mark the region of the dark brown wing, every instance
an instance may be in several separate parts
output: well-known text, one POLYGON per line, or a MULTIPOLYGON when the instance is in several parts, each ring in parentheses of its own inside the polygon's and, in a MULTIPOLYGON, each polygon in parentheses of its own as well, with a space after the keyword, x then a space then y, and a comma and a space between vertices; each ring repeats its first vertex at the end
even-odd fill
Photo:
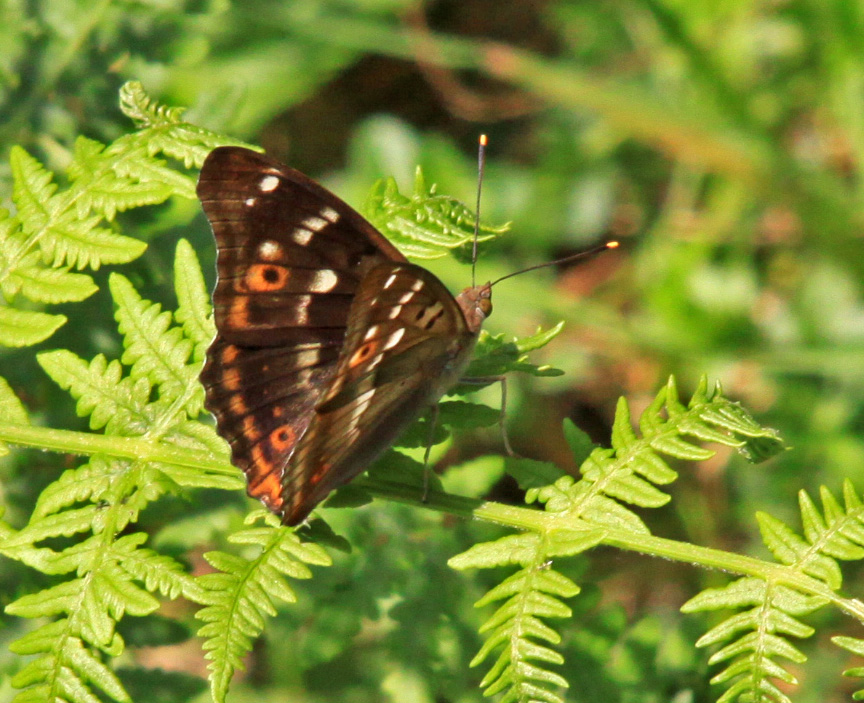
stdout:
POLYGON ((209 154, 200 173, 197 192, 216 238, 218 279, 213 296, 217 336, 210 349, 201 378, 206 390, 206 406, 216 416, 219 433, 232 445, 232 462, 246 473, 249 492, 277 512, 282 512, 282 471, 312 419, 313 409, 331 381, 345 336, 349 311, 361 281, 372 268, 385 261, 405 262, 405 258, 364 219, 341 200, 299 172, 261 154, 239 147, 220 147, 209 154))
POLYGON ((284 523, 299 523, 330 492, 359 474, 397 438, 400 433, 453 384, 470 356, 476 336, 469 328, 462 312, 452 295, 430 272, 411 264, 388 262, 377 265, 363 281, 352 304, 344 346, 327 391, 316 407, 308 430, 300 440, 283 476, 284 523))

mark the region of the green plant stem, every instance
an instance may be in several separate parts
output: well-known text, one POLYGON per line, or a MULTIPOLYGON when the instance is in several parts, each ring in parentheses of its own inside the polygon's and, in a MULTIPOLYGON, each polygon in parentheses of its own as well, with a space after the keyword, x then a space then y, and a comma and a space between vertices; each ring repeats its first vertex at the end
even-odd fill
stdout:
POLYGON ((513 528, 547 532, 557 529, 600 529, 604 532, 603 545, 746 576, 753 576, 774 583, 786 585, 802 592, 822 597, 858 620, 864 623, 864 602, 839 596, 822 582, 786 566, 724 551, 630 531, 616 530, 578 520, 571 523, 558 515, 539 510, 442 494, 431 494, 425 503, 422 498, 422 491, 405 485, 364 478, 362 487, 374 495, 405 503, 495 523, 513 528))
MULTIPOLYGON (((824 598, 848 614, 864 623, 864 602, 841 597, 820 581, 791 568, 751 557, 640 533, 612 529, 578 520, 570 521, 558 515, 540 510, 432 492, 424 502, 421 488, 366 477, 356 481, 357 485, 377 497, 473 519, 477 519, 517 529, 548 533, 558 529, 581 529, 602 530, 604 534, 603 544, 621 549, 741 575, 756 577, 824 598)), ((81 432, 0 423, 0 441, 17 445, 74 454, 102 454, 122 458, 179 465, 226 475, 237 475, 237 470, 224 459, 209 453, 131 437, 108 436, 81 432)))
POLYGON ((132 437, 112 436, 39 427, 5 424, 0 424, 0 441, 21 446, 72 454, 86 455, 101 454, 120 458, 163 463, 202 469, 213 473, 236 476, 239 472, 223 458, 210 454, 166 443, 132 437))

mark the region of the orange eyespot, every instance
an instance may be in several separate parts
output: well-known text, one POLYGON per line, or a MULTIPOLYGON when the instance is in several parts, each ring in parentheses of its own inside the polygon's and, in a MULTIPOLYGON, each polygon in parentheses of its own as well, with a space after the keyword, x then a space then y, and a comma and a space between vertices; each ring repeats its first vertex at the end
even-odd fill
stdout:
POLYGON ((278 427, 270 433, 269 438, 270 444, 273 449, 277 451, 284 451, 288 449, 294 444, 295 438, 295 434, 291 426, 286 424, 278 427))
POLYGON ((265 292, 283 289, 289 277, 289 271, 286 267, 270 264, 256 264, 249 267, 244 278, 248 290, 255 292, 265 292))
POLYGON ((377 348, 378 344, 375 340, 364 344, 354 353, 349 362, 349 367, 353 368, 367 360, 377 348))

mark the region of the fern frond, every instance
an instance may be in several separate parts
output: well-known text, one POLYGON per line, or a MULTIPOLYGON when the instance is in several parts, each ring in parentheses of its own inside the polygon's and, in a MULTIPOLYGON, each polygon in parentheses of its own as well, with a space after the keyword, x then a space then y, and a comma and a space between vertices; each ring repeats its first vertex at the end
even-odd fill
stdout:
POLYGON ((186 167, 200 166, 208 153, 215 147, 228 144, 244 146, 251 149, 256 147, 237 140, 226 140, 223 136, 182 121, 183 108, 162 106, 148 96, 139 81, 129 81, 120 88, 120 109, 147 133, 146 145, 150 155, 160 152, 170 157, 183 162, 186 167))
POLYGON ((195 615, 205 622, 197 634, 206 639, 204 645, 209 661, 211 692, 215 702, 223 703, 234 671, 242 667, 242 657, 251 650, 252 640, 262 632, 266 616, 273 616, 277 613, 273 602, 276 597, 285 602, 293 602, 297 599, 285 578, 305 579, 313 576, 307 565, 328 566, 332 562, 326 552, 318 545, 301 542, 291 529, 280 525, 276 517, 261 510, 247 516, 245 523, 250 525, 263 518, 265 526, 253 527, 236 533, 229 538, 232 543, 256 547, 255 557, 244 558, 222 552, 205 553, 206 560, 220 572, 199 577, 199 583, 204 592, 199 602, 208 606, 195 615))
MULTIPOLYGON (((559 599, 572 597, 579 593, 579 587, 569 579, 551 568, 550 556, 562 553, 544 534, 527 533, 505 537, 491 543, 477 545, 447 562, 453 569, 486 568, 516 563, 523 567, 487 593, 475 606, 482 607, 497 601, 505 601, 479 630, 488 635, 484 645, 471 662, 471 666, 478 666, 500 649, 497 659, 481 682, 486 697, 505 691, 502 701, 563 703, 563 699, 555 689, 567 689, 568 683, 561 676, 544 668, 544 664, 562 664, 563 656, 546 645, 560 644, 560 635, 543 622, 542 618, 569 618, 572 611, 559 599)), ((601 533, 580 532, 578 536, 579 544, 573 543, 568 553, 573 554, 593 547, 603 538, 601 533)))
POLYGON ((126 278, 119 274, 112 274, 108 282, 117 308, 115 315, 120 331, 124 336, 123 364, 131 366, 130 378, 135 380, 146 378, 151 384, 159 389, 161 397, 172 402, 182 400, 189 417, 197 417, 203 407, 203 390, 196 381, 201 368, 199 363, 188 363, 193 349, 193 343, 185 337, 183 328, 173 326, 173 315, 168 311, 161 311, 161 304, 151 304, 140 297, 126 278))
POLYGON ((57 186, 53 183, 51 174, 36 160, 19 147, 14 147, 10 155, 10 162, 15 183, 13 196, 24 233, 39 246, 45 262, 53 266, 67 265, 82 269, 88 266, 97 270, 102 263, 124 263, 138 257, 146 247, 144 243, 97 227, 100 218, 83 214, 77 209, 68 192, 57 195, 57 186))
MULTIPOLYGON (((690 437, 743 449, 755 439, 778 452, 782 446, 775 433, 756 424, 742 407, 722 397, 718 387, 709 393, 705 378, 686 407, 679 402, 673 378, 640 417, 641 438, 632 427, 626 401, 619 402, 612 434, 612 448, 594 448, 579 468, 584 478, 578 481, 543 463, 512 459, 505 464, 526 490, 526 502, 542 501, 550 519, 529 520, 525 515, 523 524, 533 525, 528 532, 477 545, 450 560, 451 568, 489 568, 518 563, 520 570, 490 591, 477 605, 506 601, 481 628, 488 638, 472 664, 479 664, 497 650, 499 656, 482 682, 486 696, 503 693, 501 700, 513 703, 559 703, 562 699, 557 689, 568 685, 560 676, 543 668, 544 663, 562 663, 561 655, 546 645, 557 645, 561 637, 540 619, 570 616, 569 608, 559 600, 579 593, 577 585, 553 569, 553 558, 579 554, 603 542, 610 529, 647 536, 649 528, 626 504, 655 508, 666 503, 670 497, 656 486, 669 484, 678 477, 662 456, 701 461, 714 453, 689 441, 690 437)), ((583 441, 565 427, 565 433, 575 453, 584 454, 583 441)))
POLYGON ((541 377, 561 376, 563 372, 546 365, 538 366, 528 361, 528 354, 543 347, 559 335, 563 328, 563 321, 548 330, 539 329, 534 335, 506 340, 504 333, 493 335, 481 330, 475 350, 475 354, 465 374, 470 377, 481 378, 497 377, 515 371, 541 377))
POLYGON ((103 532, 58 553, 45 566, 48 573, 64 574, 77 572, 78 576, 35 594, 22 597, 7 606, 5 611, 22 617, 41 618, 62 615, 58 620, 42 626, 12 644, 14 652, 39 656, 13 678, 14 686, 25 689, 15 697, 15 702, 38 700, 90 703, 95 699, 90 689, 96 686, 113 700, 124 702, 130 700, 118 679, 102 661, 99 652, 115 657, 123 650, 123 642, 115 629, 115 623, 126 614, 142 616, 153 612, 159 605, 155 598, 135 583, 135 575, 125 568, 125 561, 146 538, 145 534, 137 533, 110 540, 103 532))
POLYGON ((745 577, 724 587, 704 591, 682 606, 682 612, 693 612, 723 608, 750 608, 738 613, 713 628, 696 642, 698 647, 704 647, 724 641, 745 631, 743 636, 717 651, 709 660, 710 664, 733 660, 724 670, 712 678, 712 684, 730 683, 719 701, 747 700, 786 703, 790 700, 772 681, 778 679, 788 684, 797 684, 795 677, 774 660, 780 656, 799 664, 807 658, 785 638, 790 636, 807 638, 815 631, 798 619, 824 605, 824 599, 806 596, 788 587, 767 583, 760 579, 745 577))
POLYGON ((670 381, 640 417, 641 438, 631 427, 629 407, 623 398, 619 400, 613 425, 611 449, 597 447, 579 469, 584 478, 578 482, 566 475, 550 486, 530 489, 526 497, 527 502, 540 500, 550 512, 566 511, 571 518, 578 518, 592 524, 647 532, 644 522, 633 511, 623 505, 627 503, 641 507, 660 507, 669 501, 669 495, 656 487, 672 483, 678 476, 663 456, 692 461, 707 460, 715 451, 691 443, 690 438, 732 446, 752 458, 752 453, 746 451, 754 441, 760 441, 774 453, 782 451, 782 443, 773 430, 760 427, 740 405, 723 397, 718 387, 709 392, 705 377, 686 407, 680 403, 674 379, 670 381))
POLYGON ((107 434, 138 434, 144 431, 148 423, 147 408, 152 388, 146 378, 122 378, 123 368, 120 362, 115 360, 110 362, 100 353, 89 364, 65 349, 37 354, 37 360, 45 372, 62 388, 68 391, 77 400, 76 411, 79 417, 90 416, 90 429, 99 429, 106 427, 107 434))
MULTIPOLYGON (((731 684, 720 700, 759 700, 785 702, 790 699, 771 681, 776 678, 786 683, 797 683, 792 675, 774 660, 780 656, 799 664, 807 658, 788 641, 788 637, 807 638, 815 631, 798 619, 827 604, 825 597, 808 595, 774 581, 749 577, 737 580, 722 588, 706 590, 687 602, 682 609, 687 612, 733 608, 740 610, 712 629, 697 642, 697 646, 707 646, 736 638, 713 655, 708 663, 732 661, 727 668, 713 678, 711 682, 731 684)), ((763 541, 778 561, 797 572, 820 581, 832 591, 840 589, 842 576, 837 560, 859 560, 864 558, 864 505, 849 481, 844 484, 844 502, 842 506, 826 487, 820 488, 822 512, 804 490, 798 494, 804 532, 803 537, 781 521, 764 513, 757 514, 763 541)), ((855 651, 852 638, 836 638, 840 645, 855 651)))
POLYGON ((120 89, 120 103, 122 112, 140 127, 149 127, 170 125, 178 123, 186 108, 163 106, 149 96, 139 81, 128 81, 120 89))
MULTIPOLYGON (((431 259, 443 257, 451 250, 473 242, 476 217, 473 212, 455 198, 435 194, 435 185, 428 189, 419 166, 415 174, 414 193, 410 198, 401 194, 393 177, 375 182, 363 208, 364 215, 381 231, 407 256, 418 259, 431 259)), ((509 229, 509 224, 494 227, 480 224, 478 241, 485 241, 499 236, 509 229)))
POLYGON ((197 362, 203 361, 208 347, 214 339, 216 332, 211 310, 210 297, 207 292, 198 257, 190 244, 185 240, 181 240, 176 251, 174 272, 175 288, 178 304, 175 318, 183 327, 186 337, 192 341, 194 348, 192 358, 197 362))
MULTIPOLYGON (((49 589, 20 598, 6 610, 22 617, 60 617, 26 636, 14 646, 38 657, 12 681, 23 689, 15 701, 56 700, 93 703, 96 689, 115 701, 130 700, 117 678, 103 662, 105 656, 118 656, 125 646, 114 627, 124 615, 140 616, 152 612, 159 604, 150 591, 172 599, 182 595, 197 601, 205 595, 201 587, 176 560, 143 547, 147 535, 129 529, 143 509, 166 492, 178 492, 182 487, 241 488, 240 477, 143 459, 122 459, 94 453, 85 465, 68 471, 43 491, 28 525, 20 530, 0 529, 0 553, 46 573, 67 578, 49 589), (44 545, 58 538, 75 543, 62 549, 44 545)), ((77 413, 90 418, 90 426, 121 442, 130 437, 225 455, 226 447, 211 426, 198 423, 200 385, 197 378, 203 359, 191 359, 193 348, 200 348, 209 322, 203 279, 187 244, 178 245, 178 288, 183 291, 184 316, 196 324, 175 326, 171 314, 141 298, 128 281, 115 275, 111 282, 127 349, 122 361, 108 361, 102 354, 88 362, 65 350, 46 352, 37 357, 44 370, 77 401, 77 413), (186 337, 186 328, 193 330, 194 337, 186 337)), ((4 381, 0 385, 0 417, 5 425, 26 424, 26 413, 4 381)))
POLYGON ((0 209, 0 293, 17 307, 0 306, 0 345, 23 346, 43 341, 67 321, 65 317, 20 308, 19 299, 42 304, 83 301, 97 289, 89 275, 69 271, 129 262, 141 255, 147 246, 142 242, 118 233, 104 223, 114 220, 116 213, 134 208, 162 203, 174 195, 194 199, 194 179, 156 156, 160 153, 183 162, 186 167, 199 166, 212 148, 226 142, 219 135, 179 121, 183 110, 163 107, 151 101, 139 83, 127 84, 121 92, 121 107, 139 124, 139 132, 124 136, 107 146, 83 137, 78 139, 67 172, 69 187, 58 188, 53 175, 23 149, 15 146, 9 156, 14 183, 12 198, 17 211, 15 217, 0 209))

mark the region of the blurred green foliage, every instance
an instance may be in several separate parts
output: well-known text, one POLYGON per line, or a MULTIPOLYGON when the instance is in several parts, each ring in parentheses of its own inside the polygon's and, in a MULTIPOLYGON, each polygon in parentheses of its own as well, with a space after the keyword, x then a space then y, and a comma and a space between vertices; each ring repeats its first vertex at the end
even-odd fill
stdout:
MULTIPOLYGON (((564 334, 535 360, 567 371, 563 378, 519 379, 508 409, 510 431, 520 454, 568 462, 560 418, 569 415, 598 441, 607 439, 616 396, 627 395, 638 409, 673 371, 687 392, 705 372, 782 433, 793 449, 759 470, 720 455, 683 477, 671 509, 651 518, 655 533, 743 551, 754 537, 757 508, 795 521, 794 491, 864 478, 864 333, 861 248, 864 140, 864 8, 847 0, 703 1, 663 0, 500 2, 467 1, 213 0, 2 0, 0 15, 0 198, 10 196, 9 149, 19 143, 55 171, 67 166, 78 134, 108 142, 129 129, 116 107, 117 88, 127 79, 138 79, 166 104, 191 105, 189 120, 259 143, 360 206, 376 178, 391 176, 409 193, 416 165, 443 192, 470 202, 475 187, 475 135, 485 130, 491 137, 483 209, 490 222, 513 221, 511 234, 481 253, 480 276, 492 278, 606 238, 622 239, 622 249, 578 266, 524 275, 498 287, 489 329, 521 335, 565 319, 564 334)), ((482 573, 472 582, 443 568, 447 557, 494 530, 390 505, 331 513, 333 525, 356 549, 309 583, 297 607, 279 614, 233 700, 479 701, 476 673, 463 667, 478 645, 470 603, 497 580, 482 573)), ((704 629, 675 612, 684 599, 719 577, 604 551, 580 567, 579 583, 597 586, 597 600, 573 599, 581 614, 564 627, 569 678, 577 701, 710 701, 703 660, 689 646, 704 629)), ((124 231, 149 241, 147 254, 123 271, 149 299, 170 301, 170 263, 178 236, 190 238, 208 269, 213 245, 195 203, 177 202, 120 218, 124 231)), ((70 400, 46 379, 28 351, 2 350, 0 369, 39 423, 83 429, 70 400)), ((102 272, 99 292, 69 313, 87 324, 67 325, 38 349, 69 348, 86 358, 120 351, 102 272)), ((7 520, 22 523, 42 487, 67 466, 64 458, 19 450, 0 461, 7 520)), ((2 605, 43 583, 40 575, 5 561, 0 576, 2 605)), ((460 441, 444 462, 458 465, 498 441, 493 430, 460 441)), ((842 700, 837 675, 804 687, 800 701, 842 700)), ((196 534, 216 534, 237 515, 195 506, 207 515, 195 524, 196 534)), ((467 268, 446 260, 430 266, 455 290, 468 282, 467 268)), ((182 505, 146 517, 153 532, 189 515, 182 505)), ((3 652, 24 625, 12 620, 0 635, 3 652)), ((504 481, 492 489, 495 498, 519 497, 513 485, 504 481)), ((862 592, 861 572, 847 576, 847 592, 862 592)), ((836 650, 811 655, 840 669, 836 650)), ((177 702, 196 689, 178 686, 177 702)))

